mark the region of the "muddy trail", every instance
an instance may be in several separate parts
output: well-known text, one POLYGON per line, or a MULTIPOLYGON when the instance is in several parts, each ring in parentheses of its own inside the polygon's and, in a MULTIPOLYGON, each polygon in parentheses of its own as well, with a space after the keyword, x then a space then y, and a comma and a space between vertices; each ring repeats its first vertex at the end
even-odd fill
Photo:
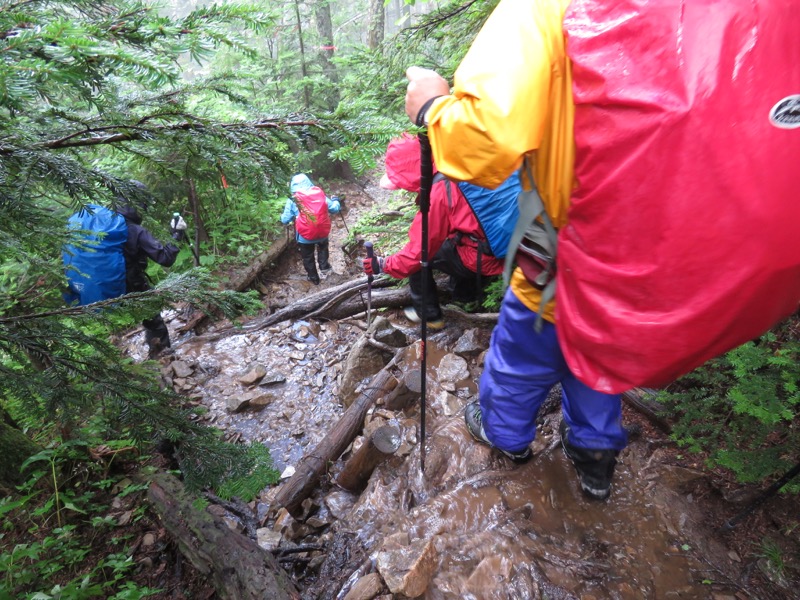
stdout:
MULTIPOLYGON (((362 277, 358 249, 350 255, 341 247, 359 215, 386 196, 374 184, 329 183, 326 192, 346 197, 346 211, 332 218, 331 251, 332 273, 317 286, 307 281, 295 246, 253 284, 263 296, 265 313, 249 319, 239 331, 217 322, 201 334, 175 334, 173 350, 161 359, 163 379, 190 402, 206 407, 205 420, 224 431, 229 441, 267 444, 283 481, 252 503, 259 545, 276 555, 304 598, 363 600, 372 598, 483 599, 630 599, 707 598, 715 600, 797 598, 788 567, 782 574, 769 569, 754 544, 770 531, 797 527, 798 514, 790 505, 776 504, 758 513, 733 533, 720 533, 719 526, 742 509, 748 497, 726 500, 712 478, 679 453, 666 434, 626 404, 625 419, 641 431, 621 455, 610 500, 600 503, 583 498, 574 469, 559 445, 558 426, 561 418, 558 389, 541 413, 533 460, 520 466, 472 440, 463 423, 463 407, 475 397, 492 321, 470 320, 446 311, 447 327, 429 335, 426 404, 425 472, 421 471, 420 402, 410 382, 419 381, 420 356, 419 327, 405 320, 399 307, 372 309, 368 326, 364 289, 352 296, 364 308, 341 321, 294 318, 261 327, 266 314, 362 277), (308 494, 288 509, 274 506, 289 482, 319 451, 350 407, 366 394, 375 396, 346 451, 330 460, 308 494), (373 443, 377 431, 391 431, 393 448, 349 490, 339 485, 346 464, 363 446, 373 443), (395 392, 381 393, 376 382, 382 373, 404 384, 405 400, 395 392)), ((235 532, 245 530, 239 515, 229 513, 225 520, 235 532)), ((184 321, 178 312, 167 315, 170 329, 177 332, 184 321)), ((130 345, 133 356, 142 341, 134 338, 130 345)))

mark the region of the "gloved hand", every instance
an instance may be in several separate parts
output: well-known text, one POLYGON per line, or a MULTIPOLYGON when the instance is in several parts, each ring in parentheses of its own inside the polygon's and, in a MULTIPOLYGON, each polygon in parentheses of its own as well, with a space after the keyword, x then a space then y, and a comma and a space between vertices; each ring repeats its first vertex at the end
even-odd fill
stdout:
POLYGON ((380 274, 383 269, 385 259, 381 257, 374 256, 371 258, 367 257, 362 259, 363 268, 365 273, 370 276, 374 276, 380 274))

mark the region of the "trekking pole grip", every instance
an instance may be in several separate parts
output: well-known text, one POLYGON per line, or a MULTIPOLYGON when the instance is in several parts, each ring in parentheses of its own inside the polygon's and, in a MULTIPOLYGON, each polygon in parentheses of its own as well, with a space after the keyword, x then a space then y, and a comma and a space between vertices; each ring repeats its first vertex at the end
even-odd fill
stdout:
MULTIPOLYGON (((366 250, 366 254, 367 258, 371 260, 374 256, 373 242, 368 241, 363 244, 366 250)), ((370 283, 373 279, 373 275, 368 275, 368 280, 370 283)))

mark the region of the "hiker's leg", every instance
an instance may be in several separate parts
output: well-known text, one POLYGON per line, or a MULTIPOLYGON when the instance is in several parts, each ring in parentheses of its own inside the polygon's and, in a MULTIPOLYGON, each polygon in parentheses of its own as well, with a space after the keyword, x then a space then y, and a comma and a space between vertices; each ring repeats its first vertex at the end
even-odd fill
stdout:
POLYGON ((565 420, 570 430, 569 440, 575 447, 598 450, 622 450, 627 444, 627 435, 622 425, 621 416, 621 396, 617 394, 607 394, 593 390, 580 381, 570 372, 564 362, 564 375, 561 380, 562 388, 562 406, 565 420))
POLYGON ((145 340, 150 350, 150 357, 153 358, 162 350, 171 346, 168 329, 160 313, 149 319, 143 320, 142 324, 145 330, 145 340))
POLYGON ((432 267, 437 270, 450 275, 450 290, 452 300, 460 302, 473 302, 477 297, 477 275, 464 265, 456 246, 454 239, 450 238, 444 242, 434 257, 432 267))
POLYGON ((299 246, 303 264, 308 276, 309 280, 315 283, 319 283, 319 276, 316 267, 314 254, 315 250, 315 244, 310 244, 300 243, 299 246))
POLYGON ((433 275, 433 271, 430 267, 427 269, 421 270, 409 276, 409 284, 412 304, 416 312, 420 317, 424 314, 427 321, 434 321, 442 319, 442 314, 438 299, 438 293, 433 275), (426 278, 426 293, 424 299, 422 293, 423 276, 426 278))
POLYGON ((329 262, 329 243, 328 239, 317 243, 317 259, 320 270, 327 271, 332 268, 329 262))
POLYGON ((562 405, 564 418, 559 429, 564 452, 572 462, 578 474, 581 488, 584 493, 595 500, 604 500, 609 497, 619 451, 623 449, 627 442, 627 435, 621 424, 621 395, 610 395, 592 390, 575 378, 569 371, 565 363, 566 376, 562 379, 562 405))
POLYGON ((500 311, 498 323, 493 332, 479 386, 479 397, 485 433, 492 444, 508 452, 519 452, 525 449, 535 437, 537 413, 553 385, 558 382, 559 374, 557 360, 560 355, 554 326, 546 321, 540 334, 533 328, 538 315, 523 305, 509 288, 506 293, 500 311))

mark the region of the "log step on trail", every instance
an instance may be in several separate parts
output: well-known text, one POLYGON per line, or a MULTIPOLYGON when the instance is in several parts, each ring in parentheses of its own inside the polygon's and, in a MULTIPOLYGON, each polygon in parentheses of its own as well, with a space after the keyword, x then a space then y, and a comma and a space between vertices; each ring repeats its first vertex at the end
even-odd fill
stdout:
POLYGON ((359 395, 325 437, 314 449, 303 457, 296 467, 296 472, 278 491, 270 507, 270 512, 276 513, 279 508, 286 508, 290 514, 298 514, 303 500, 309 496, 318 486, 321 476, 326 472, 329 463, 337 460, 361 430, 363 426, 364 419, 369 409, 378 399, 390 393, 398 385, 398 381, 389 370, 395 361, 393 359, 387 366, 374 376, 369 386, 359 395))

